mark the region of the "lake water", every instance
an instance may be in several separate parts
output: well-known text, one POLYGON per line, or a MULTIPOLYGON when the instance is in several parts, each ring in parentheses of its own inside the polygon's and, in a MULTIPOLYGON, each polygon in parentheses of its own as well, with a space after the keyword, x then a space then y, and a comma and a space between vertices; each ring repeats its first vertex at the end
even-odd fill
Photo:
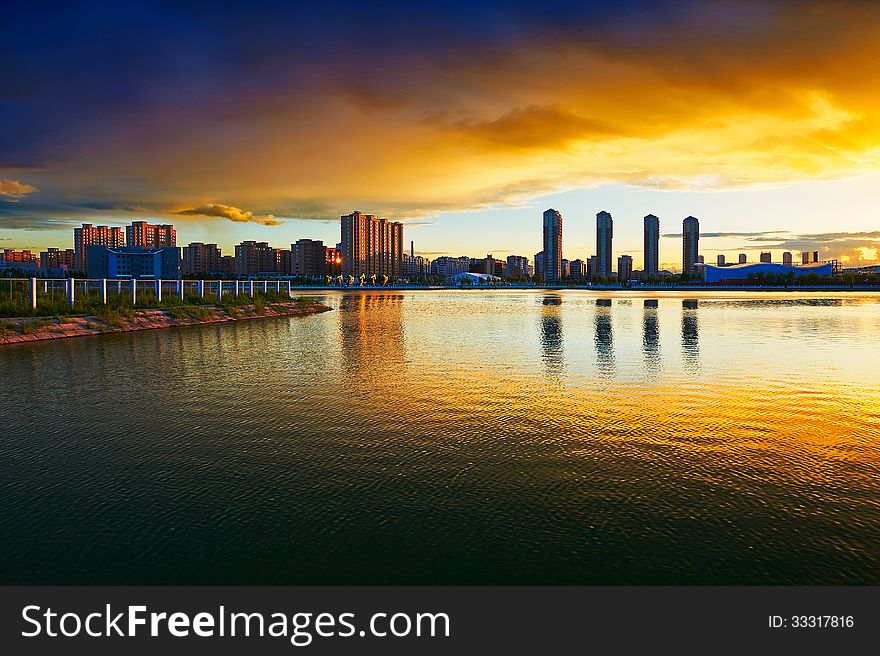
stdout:
POLYGON ((73 584, 880 584, 880 296, 863 294, 649 293, 418 291, 319 294, 335 311, 304 318, 286 318, 74 339, 0 348, 0 533, 3 539, 0 582, 73 584))

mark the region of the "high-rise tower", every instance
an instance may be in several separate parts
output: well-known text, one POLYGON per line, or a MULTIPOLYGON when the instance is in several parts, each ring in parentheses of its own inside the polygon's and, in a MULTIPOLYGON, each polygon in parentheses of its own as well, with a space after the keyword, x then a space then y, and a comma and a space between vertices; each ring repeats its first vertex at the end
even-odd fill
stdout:
POLYGON ((543 214, 543 241, 544 265, 543 272, 546 282, 558 281, 562 276, 562 241, 563 223, 561 213, 554 209, 548 209, 543 214))
POLYGON ((654 278, 658 276, 659 270, 659 218, 655 215, 649 214, 644 217, 644 276, 647 278, 654 278))
POLYGON ((694 275, 697 269, 694 265, 698 262, 699 254, 699 222, 696 217, 690 216, 683 220, 683 250, 682 273, 688 275, 694 275))
POLYGON ((342 215, 341 220, 342 273, 356 277, 362 275, 387 275, 391 280, 401 276, 404 250, 403 225, 397 222, 391 222, 386 219, 355 211, 349 215, 342 215))
POLYGON ((601 277, 607 277, 611 276, 613 271, 612 256, 613 222, 611 214, 606 211, 602 211, 596 214, 597 219, 596 228, 597 269, 595 275, 601 277))

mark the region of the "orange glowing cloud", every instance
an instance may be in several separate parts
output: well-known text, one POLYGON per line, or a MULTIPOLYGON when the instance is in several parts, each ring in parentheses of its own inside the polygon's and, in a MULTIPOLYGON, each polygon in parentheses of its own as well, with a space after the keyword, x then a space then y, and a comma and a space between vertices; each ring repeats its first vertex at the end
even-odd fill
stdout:
POLYGON ((212 203, 205 205, 175 212, 175 214, 185 216, 196 216, 224 218, 234 222, 245 223, 255 223, 268 226, 275 226, 283 224, 283 221, 275 219, 274 215, 270 214, 259 216, 250 211, 246 211, 239 208, 221 204, 212 203))
POLYGON ((37 187, 27 184, 22 183, 18 180, 6 179, 0 179, 0 196, 5 196, 17 199, 34 192, 38 191, 37 187))
POLYGON ((325 61, 285 60, 271 52, 258 62, 248 92, 202 96, 206 89, 175 95, 174 103, 152 105, 115 129, 89 135, 88 144, 46 173, 60 196, 87 187, 98 199, 110 197, 165 213, 277 225, 277 217, 331 219, 355 208, 369 208, 393 218, 424 217, 445 210, 468 210, 517 204, 552 192, 611 183, 670 190, 713 190, 851 176, 880 168, 880 92, 870 71, 880 58, 880 5, 873 3, 770 3, 718 0, 657 16, 627 16, 623 26, 590 25, 528 29, 504 42, 480 39, 433 57, 430 52, 403 53, 361 44, 361 54, 325 61), (222 197, 229 205, 196 201, 222 197), (271 84, 256 83, 268 69, 271 84), (240 207, 265 208, 257 215, 240 207))

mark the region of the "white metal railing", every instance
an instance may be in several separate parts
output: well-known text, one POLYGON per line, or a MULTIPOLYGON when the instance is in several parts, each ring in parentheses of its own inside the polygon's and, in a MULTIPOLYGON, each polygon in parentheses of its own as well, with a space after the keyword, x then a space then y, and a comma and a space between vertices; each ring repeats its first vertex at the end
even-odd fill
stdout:
POLYGON ((204 280, 124 279, 45 279, 41 278, 15 279, 0 279, 0 301, 6 296, 11 299, 18 297, 27 298, 31 308, 36 309, 40 297, 54 299, 62 295, 71 307, 83 296, 93 298, 105 304, 112 298, 117 298, 123 295, 130 295, 133 304, 137 303, 138 296, 151 293, 158 301, 169 295, 182 299, 191 294, 201 297, 212 296, 220 299, 225 294, 253 296, 257 293, 278 292, 291 293, 291 280, 204 280))

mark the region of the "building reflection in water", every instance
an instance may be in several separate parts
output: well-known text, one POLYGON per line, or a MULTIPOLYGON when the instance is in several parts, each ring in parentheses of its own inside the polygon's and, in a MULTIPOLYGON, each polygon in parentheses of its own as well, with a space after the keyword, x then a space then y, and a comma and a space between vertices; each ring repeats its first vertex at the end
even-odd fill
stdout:
POLYGON ((615 369, 613 338, 613 331, 610 307, 611 299, 597 299, 595 314, 595 343, 598 371, 601 376, 608 377, 613 376, 615 369))
POLYGON ((686 369, 693 371, 698 369, 700 364, 698 321, 697 313, 698 307, 698 301, 691 299, 682 300, 681 338, 683 362, 686 369))
POLYGON ((405 334, 403 322, 403 295, 397 294, 364 292, 346 294, 340 299, 338 316, 343 367, 350 376, 370 379, 378 384, 387 385, 402 373, 405 363, 405 334))
POLYGON ((564 348, 561 317, 561 311, 562 297, 557 295, 547 295, 542 300, 542 310, 540 322, 541 357, 547 373, 553 376, 560 376, 564 370, 564 348))
POLYGON ((657 299, 646 299, 644 302, 643 321, 643 332, 642 345, 646 369, 650 372, 654 372, 659 371, 661 360, 659 330, 658 303, 657 299))

